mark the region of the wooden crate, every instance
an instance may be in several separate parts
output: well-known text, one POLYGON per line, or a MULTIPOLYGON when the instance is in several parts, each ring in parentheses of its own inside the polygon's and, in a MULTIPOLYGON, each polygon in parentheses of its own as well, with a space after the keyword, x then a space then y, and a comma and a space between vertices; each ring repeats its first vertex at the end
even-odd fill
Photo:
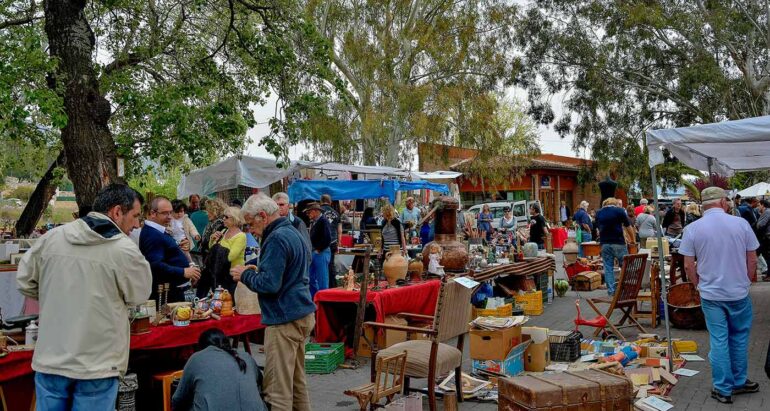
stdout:
POLYGON ((586 271, 575 275, 573 282, 573 291, 592 291, 597 289, 601 286, 602 276, 598 272, 592 271, 586 271))

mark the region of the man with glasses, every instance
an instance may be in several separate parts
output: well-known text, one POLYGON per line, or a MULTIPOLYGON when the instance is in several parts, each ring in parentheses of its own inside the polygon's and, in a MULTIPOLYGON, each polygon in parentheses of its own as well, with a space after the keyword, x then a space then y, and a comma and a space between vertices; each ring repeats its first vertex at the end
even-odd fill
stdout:
POLYGON ((701 218, 685 227, 679 253, 684 255, 685 270, 688 278, 698 289, 710 340, 709 359, 712 371, 712 386, 711 397, 722 403, 732 403, 732 396, 759 391, 759 384, 747 379, 749 339, 753 315, 749 291, 752 276, 756 272, 758 241, 748 222, 742 218, 727 214, 729 201, 723 189, 709 186, 700 193, 704 212, 701 218))
POLYGON ((171 221, 172 205, 168 198, 159 195, 152 200, 148 217, 145 221, 145 225, 140 234, 139 245, 140 250, 150 265, 153 279, 151 300, 157 298, 157 288, 158 284, 170 283, 170 288, 167 302, 175 302, 184 301, 184 291, 179 287, 191 280, 196 281, 200 278, 200 269, 196 267, 190 267, 190 262, 184 252, 190 250, 190 242, 186 238, 178 244, 166 230, 171 221))
POLYGON ((288 218, 294 228, 298 230, 301 235, 307 240, 307 245, 311 244, 309 231, 303 220, 290 212, 289 203, 289 198, 287 194, 283 192, 278 192, 271 197, 275 201, 279 208, 279 216, 288 218))

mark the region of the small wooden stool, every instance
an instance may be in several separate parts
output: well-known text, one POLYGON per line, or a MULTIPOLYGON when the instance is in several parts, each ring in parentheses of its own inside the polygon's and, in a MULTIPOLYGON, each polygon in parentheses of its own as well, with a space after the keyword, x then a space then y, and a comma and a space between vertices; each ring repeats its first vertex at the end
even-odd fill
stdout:
POLYGON ((657 261, 653 261, 650 272, 650 291, 640 291, 636 299, 636 304, 632 312, 632 317, 637 320, 641 318, 644 319, 649 318, 651 323, 651 328, 656 328, 658 316, 658 303, 660 300, 660 287, 659 266, 657 261), (650 303, 650 310, 641 309, 639 305, 644 303, 650 303))
POLYGON ((171 411, 171 385, 174 380, 182 378, 183 373, 182 369, 177 371, 164 372, 153 375, 153 379, 162 383, 162 389, 163 411, 171 411))

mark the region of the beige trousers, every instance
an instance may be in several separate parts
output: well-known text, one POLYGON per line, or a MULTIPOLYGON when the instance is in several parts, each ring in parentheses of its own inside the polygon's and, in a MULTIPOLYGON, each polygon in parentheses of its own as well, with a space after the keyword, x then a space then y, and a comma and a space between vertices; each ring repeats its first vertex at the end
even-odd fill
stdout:
POLYGON ((311 410, 306 381, 304 362, 304 352, 305 342, 315 324, 314 314, 310 314, 305 317, 285 324, 267 326, 265 330, 265 352, 266 360, 264 374, 264 383, 265 401, 269 403, 273 411, 294 410, 298 411, 311 410))

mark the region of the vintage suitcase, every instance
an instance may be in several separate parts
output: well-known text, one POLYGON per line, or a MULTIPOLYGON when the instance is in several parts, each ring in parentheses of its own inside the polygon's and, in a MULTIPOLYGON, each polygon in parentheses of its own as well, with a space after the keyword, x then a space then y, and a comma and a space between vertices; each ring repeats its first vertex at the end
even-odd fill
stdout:
POLYGON ((586 370, 572 373, 568 372, 569 374, 600 384, 602 408, 603 411, 633 411, 633 384, 631 380, 626 377, 613 374, 600 370, 586 370))
POLYGON ((578 372, 566 372, 557 374, 538 376, 528 376, 500 379, 499 384, 499 410, 512 411, 554 411, 558 410, 581 411, 603 411, 632 410, 632 399, 633 391, 631 381, 626 378, 598 370, 586 370, 578 372))
POLYGON ((594 271, 588 271, 586 272, 582 272, 576 275, 575 276, 573 282, 573 291, 592 291, 597 289, 601 286, 602 276, 598 272, 594 271))
POLYGON ((601 388, 599 384, 567 373, 511 378, 499 383, 499 410, 521 410, 554 411, 558 410, 573 411, 602 411, 601 396, 601 388))

